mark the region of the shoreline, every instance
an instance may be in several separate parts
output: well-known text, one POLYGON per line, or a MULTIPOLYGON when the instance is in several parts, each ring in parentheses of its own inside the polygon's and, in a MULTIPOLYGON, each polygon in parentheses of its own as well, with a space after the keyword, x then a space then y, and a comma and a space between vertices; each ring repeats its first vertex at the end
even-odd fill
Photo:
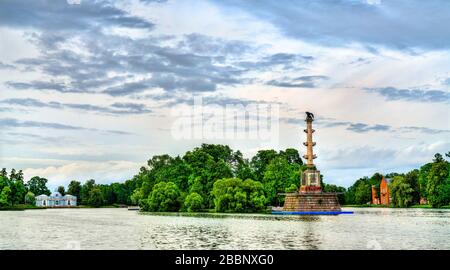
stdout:
MULTIPOLYGON (((82 205, 75 206, 69 207, 42 207, 31 205, 18 205, 15 206, 0 208, 0 211, 16 211, 35 210, 58 209, 93 209, 116 208, 120 208, 127 209, 127 207, 116 205, 110 205, 97 207, 82 205)), ((401 209, 428 209, 441 210, 450 209, 450 205, 446 205, 439 208, 434 208, 429 205, 415 205, 408 207, 396 207, 380 205, 342 205, 342 208, 378 208, 401 209)), ((194 214, 192 215, 199 214, 269 214, 270 216, 271 212, 270 211, 254 212, 219 212, 209 211, 187 212, 155 212, 149 211, 137 210, 137 212, 142 213, 149 213, 156 214, 160 213, 181 214, 187 215, 194 214)))

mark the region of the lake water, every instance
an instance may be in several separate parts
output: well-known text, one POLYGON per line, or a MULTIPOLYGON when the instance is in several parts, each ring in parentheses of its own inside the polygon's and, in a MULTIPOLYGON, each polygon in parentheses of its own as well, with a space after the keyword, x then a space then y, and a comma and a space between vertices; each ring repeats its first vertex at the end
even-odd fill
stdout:
POLYGON ((359 208, 345 208, 344 211, 354 211, 354 215, 324 216, 280 216, 252 214, 202 214, 193 216, 144 214, 126 209, 57 209, 14 211, 0 211, 0 249, 184 249, 450 249, 450 210, 415 209, 359 208))

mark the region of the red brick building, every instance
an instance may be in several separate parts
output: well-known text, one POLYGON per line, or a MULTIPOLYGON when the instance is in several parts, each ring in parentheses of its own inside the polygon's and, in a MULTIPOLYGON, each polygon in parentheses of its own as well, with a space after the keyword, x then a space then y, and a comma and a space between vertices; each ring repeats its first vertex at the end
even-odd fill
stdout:
POLYGON ((380 189, 380 194, 379 198, 378 195, 376 191, 375 186, 372 186, 372 204, 380 205, 389 205, 391 200, 390 197, 389 185, 388 185, 391 180, 392 179, 387 179, 383 176, 381 181, 380 184, 379 191, 380 189))

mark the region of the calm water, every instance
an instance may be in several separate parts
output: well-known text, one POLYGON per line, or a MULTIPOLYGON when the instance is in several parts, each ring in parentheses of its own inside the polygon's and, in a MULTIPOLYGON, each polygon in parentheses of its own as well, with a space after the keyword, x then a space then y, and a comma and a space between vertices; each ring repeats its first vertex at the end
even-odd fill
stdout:
POLYGON ((450 210, 412 209, 354 209, 346 208, 356 212, 352 215, 304 217, 296 216, 248 215, 243 214, 233 215, 219 215, 205 214, 196 216, 162 215, 143 214, 125 209, 58 209, 15 211, 0 211, 0 249, 450 249, 450 210))

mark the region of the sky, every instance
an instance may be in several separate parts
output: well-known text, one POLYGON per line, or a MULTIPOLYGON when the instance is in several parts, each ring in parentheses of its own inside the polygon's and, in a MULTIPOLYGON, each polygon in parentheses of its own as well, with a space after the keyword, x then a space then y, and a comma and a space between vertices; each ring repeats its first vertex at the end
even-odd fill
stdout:
POLYGON ((121 182, 131 178, 151 156, 161 154, 181 155, 202 143, 227 144, 250 159, 258 150, 296 148, 304 155, 305 110, 314 113, 316 165, 323 175, 325 182, 348 187, 358 178, 376 173, 406 172, 431 161, 435 153, 450 151, 450 1, 393 0, 267 1, 169 1, 148 0, 120 1, 51 0, 2 0, 0 6, 0 167, 22 169, 26 180, 36 175, 48 178, 51 189, 75 179, 81 181, 95 179, 97 183, 121 182))

